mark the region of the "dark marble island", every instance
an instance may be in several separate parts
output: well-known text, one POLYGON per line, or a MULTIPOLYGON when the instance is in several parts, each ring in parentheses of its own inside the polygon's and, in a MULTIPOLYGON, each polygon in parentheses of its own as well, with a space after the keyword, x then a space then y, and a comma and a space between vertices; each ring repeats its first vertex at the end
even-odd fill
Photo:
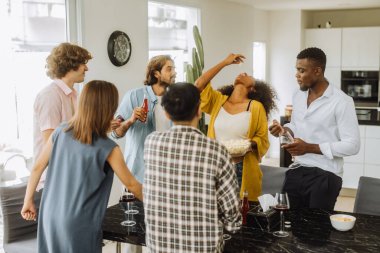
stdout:
MULTIPOLYGON (((354 227, 351 231, 342 232, 335 230, 331 225, 329 215, 337 212, 329 212, 318 209, 305 209, 301 210, 291 210, 285 213, 285 221, 290 221, 290 228, 285 229, 291 233, 288 237, 283 238, 279 238, 272 235, 273 230, 277 230, 278 226, 274 227, 271 231, 266 231, 255 224, 244 227, 238 232, 232 235, 231 239, 225 241, 224 253, 269 252, 328 252, 332 253, 337 252, 380 252, 380 216, 376 216, 357 214, 353 214, 357 219, 354 227)), ((122 205, 118 204, 108 208, 103 224, 103 238, 107 240, 141 245, 145 245, 145 229, 142 202, 136 202, 135 205, 140 210, 140 214, 132 215, 137 225, 130 227, 124 227, 119 224, 125 219, 124 208, 122 205)))

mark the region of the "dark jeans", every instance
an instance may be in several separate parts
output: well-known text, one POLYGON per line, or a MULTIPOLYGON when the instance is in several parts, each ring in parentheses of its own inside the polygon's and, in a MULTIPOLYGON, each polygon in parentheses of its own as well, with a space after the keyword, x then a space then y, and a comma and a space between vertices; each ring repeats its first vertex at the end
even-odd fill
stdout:
POLYGON ((241 188, 242 180, 243 166, 243 162, 238 162, 240 163, 236 163, 235 166, 235 170, 237 177, 239 188, 239 189, 241 188))
POLYGON ((341 189, 342 183, 342 179, 333 173, 316 167, 304 167, 302 166, 297 168, 288 170, 284 182, 283 191, 288 193, 290 204, 290 208, 294 209, 303 208, 320 208, 329 210, 333 210, 337 198, 341 189))

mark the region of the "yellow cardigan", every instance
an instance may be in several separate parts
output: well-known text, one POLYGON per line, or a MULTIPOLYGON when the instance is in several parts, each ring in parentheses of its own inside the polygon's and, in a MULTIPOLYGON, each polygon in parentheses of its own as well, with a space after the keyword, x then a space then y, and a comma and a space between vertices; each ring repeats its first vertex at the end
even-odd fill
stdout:
MULTIPOLYGON (((263 106, 260 102, 253 100, 250 106, 251 113, 248 132, 248 138, 257 143, 257 149, 253 152, 248 152, 244 157, 243 164, 242 185, 240 191, 241 199, 244 190, 248 190, 248 198, 252 201, 258 201, 257 197, 261 195, 262 183, 262 173, 259 166, 259 163, 269 148, 268 129, 267 116, 263 106)), ((224 95, 217 91, 213 90, 210 82, 201 93, 201 110, 210 115, 210 121, 207 135, 211 138, 215 138, 214 123, 219 111, 228 98, 228 96, 224 95)))

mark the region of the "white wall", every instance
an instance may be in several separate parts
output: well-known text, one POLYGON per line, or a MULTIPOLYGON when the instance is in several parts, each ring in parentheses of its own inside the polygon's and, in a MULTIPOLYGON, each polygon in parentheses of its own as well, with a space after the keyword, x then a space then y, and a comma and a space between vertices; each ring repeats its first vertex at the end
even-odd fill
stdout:
POLYGON ((114 83, 118 88, 121 96, 129 89, 143 85, 145 70, 146 65, 148 61, 148 31, 147 8, 147 0, 111 0, 107 1, 99 0, 83 0, 82 14, 83 46, 89 50, 92 54, 94 58, 88 63, 89 69, 86 75, 86 81, 94 79, 103 79, 114 83), (107 42, 110 35, 114 30, 120 30, 128 34, 130 38, 132 46, 131 58, 127 64, 121 67, 115 67, 110 61, 107 54, 107 42))
POLYGON ((237 66, 231 66, 224 70, 215 78, 213 82, 216 87, 232 83, 237 74, 241 72, 246 72, 252 74, 252 44, 254 40, 254 27, 255 23, 254 16, 254 10, 251 6, 217 0, 162 0, 162 2, 184 6, 189 6, 199 8, 201 12, 201 24, 200 28, 203 41, 205 56, 205 70, 211 67, 226 57, 228 53, 240 53, 246 56, 245 64, 237 66))
MULTIPOLYGON (((284 109, 287 104, 292 104, 292 96, 298 87, 295 77, 295 71, 296 57, 301 48, 302 15, 301 11, 270 11, 270 42, 269 46, 270 50, 269 62, 270 76, 269 81, 276 90, 279 96, 279 100, 278 104, 279 114, 274 117, 279 120, 279 115, 285 115, 284 114, 284 109)), ((278 139, 272 137, 270 138, 271 146, 269 152, 269 157, 279 157, 279 146, 278 139)))

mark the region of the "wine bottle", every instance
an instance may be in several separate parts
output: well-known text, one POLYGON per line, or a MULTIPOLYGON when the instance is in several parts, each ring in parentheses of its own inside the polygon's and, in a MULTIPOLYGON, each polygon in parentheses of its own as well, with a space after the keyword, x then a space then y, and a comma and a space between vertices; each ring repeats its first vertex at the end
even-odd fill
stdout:
POLYGON ((247 223, 247 216, 249 209, 248 192, 246 189, 243 194, 242 207, 241 211, 242 215, 242 225, 246 225, 247 223))

